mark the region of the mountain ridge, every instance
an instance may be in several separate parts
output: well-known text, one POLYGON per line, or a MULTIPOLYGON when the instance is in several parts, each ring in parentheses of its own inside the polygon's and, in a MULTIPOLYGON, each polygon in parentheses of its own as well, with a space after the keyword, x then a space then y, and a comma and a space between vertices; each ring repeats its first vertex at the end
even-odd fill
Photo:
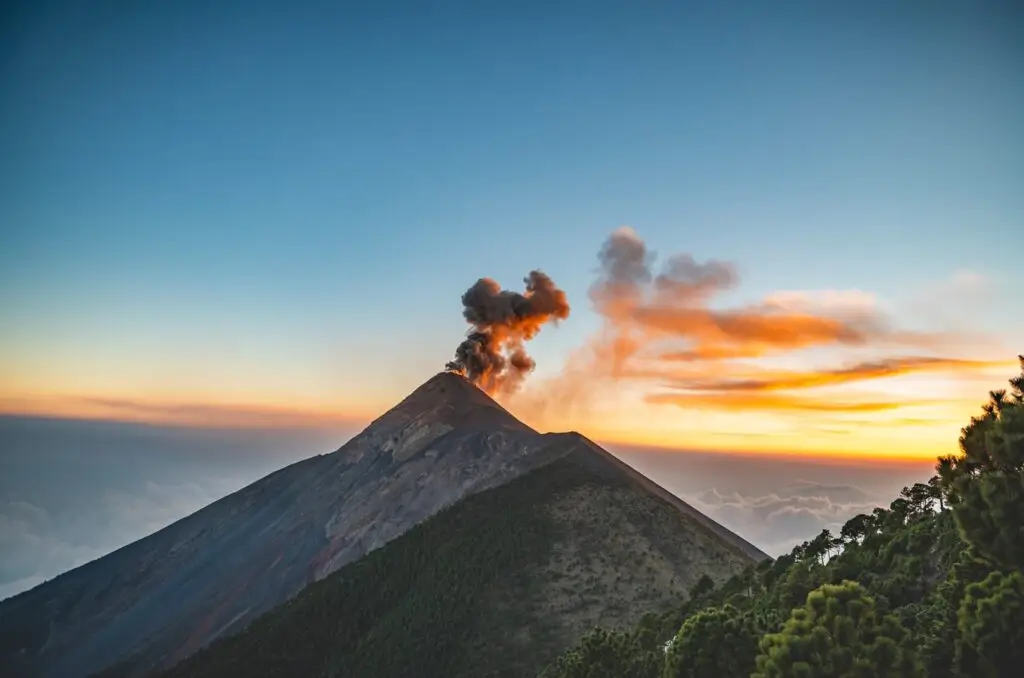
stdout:
MULTIPOLYGON (((668 611, 685 599, 703 574, 720 582, 755 561, 689 516, 667 497, 651 492, 622 470, 611 455, 595 455, 590 441, 577 434, 551 434, 545 437, 565 454, 502 485, 471 495, 420 523, 395 540, 306 588, 296 597, 254 621, 244 632, 219 640, 164 674, 160 678, 207 678, 238 673, 253 678, 339 676, 350 678, 466 678, 481 676, 533 678, 541 668, 595 625, 629 629, 645 610, 668 611)), ((129 665, 95 678, 122 678, 132 673, 129 665)))
POLYGON ((473 494, 497 487, 563 456, 580 445, 615 458, 579 434, 541 434, 527 426, 459 374, 443 372, 433 376, 338 449, 288 465, 146 537, 0 603, 0 666, 12 665, 11 675, 71 678, 100 671, 131 656, 137 658, 138 675, 173 665, 221 636, 230 635, 311 584, 395 539, 423 520, 473 494))
POLYGON ((717 536, 728 542, 751 558, 758 561, 770 557, 753 544, 715 521, 695 508, 678 496, 657 483, 580 433, 573 431, 549 435, 571 436, 582 441, 590 451, 598 455, 648 491, 663 499, 688 516, 696 520, 717 536))

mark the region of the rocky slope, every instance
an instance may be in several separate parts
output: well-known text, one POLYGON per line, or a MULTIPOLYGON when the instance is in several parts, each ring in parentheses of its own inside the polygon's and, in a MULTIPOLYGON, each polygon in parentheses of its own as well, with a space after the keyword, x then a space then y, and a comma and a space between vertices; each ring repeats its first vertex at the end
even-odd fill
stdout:
MULTIPOLYGON (((355 563, 346 566, 258 620, 240 634, 221 640, 172 669, 164 678, 209 678, 241 674, 251 678, 315 678, 323 675, 350 678, 534 678, 540 669, 595 625, 623 629, 633 626, 644 612, 662 612, 680 604, 703 573, 720 582, 761 556, 740 540, 723 539, 720 528, 694 517, 676 498, 651 489, 652 484, 578 434, 557 434, 545 437, 563 455, 548 464, 499 487, 468 497, 355 563)), ((101 677, 114 678, 131 673, 130 663, 101 677)))

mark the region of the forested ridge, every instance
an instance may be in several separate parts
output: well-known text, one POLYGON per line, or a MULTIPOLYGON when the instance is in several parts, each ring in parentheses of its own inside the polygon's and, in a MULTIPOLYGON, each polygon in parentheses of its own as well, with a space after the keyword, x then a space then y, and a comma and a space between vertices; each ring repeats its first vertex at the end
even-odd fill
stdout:
POLYGON ((717 588, 710 579, 700 580, 686 603, 669 613, 647 614, 638 626, 625 632, 595 629, 543 671, 540 678, 1003 678, 1020 676, 1024 662, 1024 356, 1020 357, 1022 374, 1010 380, 1010 391, 994 391, 980 413, 962 429, 960 454, 938 459, 935 477, 905 489, 889 506, 850 519, 836 536, 826 530, 784 556, 749 567, 717 588))

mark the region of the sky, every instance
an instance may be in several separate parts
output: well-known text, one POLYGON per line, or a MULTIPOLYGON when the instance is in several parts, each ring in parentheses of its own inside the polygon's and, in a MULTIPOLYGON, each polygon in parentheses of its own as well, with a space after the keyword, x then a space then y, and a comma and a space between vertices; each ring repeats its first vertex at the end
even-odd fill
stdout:
POLYGON ((43 2, 6 11, 0 125, 0 309, 0 407, 4 412, 201 424, 275 427, 370 419, 443 366, 466 329, 458 297, 480 276, 516 289, 530 269, 542 269, 566 291, 574 312, 532 343, 538 374, 508 405, 540 428, 576 428, 606 439, 701 448, 928 456, 949 447, 968 412, 1013 369, 1024 322, 1019 256, 1024 210, 1024 24, 1019 10, 995 3, 769 9, 751 3, 711 9, 661 3, 566 3, 556 11, 542 4, 453 3, 415 9, 394 4, 110 3, 102 8, 43 2), (674 254, 727 264, 730 279, 693 303, 713 313, 770 315, 769 338, 641 327, 644 347, 602 387, 608 366, 583 357, 600 334, 632 332, 592 298, 602 243, 628 226, 663 266, 674 254), (861 369, 885 363, 886 377, 835 379, 832 387, 694 397, 690 385, 861 369), (537 405, 571 366, 596 378, 586 404, 537 405), (663 361, 656 356, 690 352, 697 343, 738 349, 732 356, 663 361), (809 317, 858 325, 849 341, 808 326, 809 317), (794 393, 833 403, 827 411, 792 404, 794 393))
POLYGON ((934 456, 955 451, 958 432, 994 388, 1016 373, 1024 327, 1020 254, 1024 247, 1024 13, 1011 2, 714 3, 618 2, 508 3, 55 3, 44 0, 4 9, 0 22, 0 415, 0 598, 142 536, 291 461, 331 450, 443 367, 468 330, 460 297, 481 276, 518 291, 530 270, 541 269, 567 294, 570 317, 544 327, 527 347, 538 366, 519 392, 498 395, 509 409, 539 430, 579 430, 773 554, 869 506, 887 503, 902 484, 927 477, 934 456))

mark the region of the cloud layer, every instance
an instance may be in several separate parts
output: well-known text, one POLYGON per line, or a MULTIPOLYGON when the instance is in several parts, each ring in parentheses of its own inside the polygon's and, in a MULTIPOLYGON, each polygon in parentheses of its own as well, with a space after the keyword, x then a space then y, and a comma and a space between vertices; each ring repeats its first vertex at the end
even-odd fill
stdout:
POLYGON ((850 485, 828 485, 805 481, 799 481, 769 493, 742 495, 735 491, 722 494, 713 487, 686 498, 699 510, 738 533, 748 535, 769 555, 777 556, 790 551, 792 547, 809 539, 825 528, 836 534, 848 519, 859 513, 870 513, 873 508, 888 502, 860 488, 850 485))
POLYGON ((0 530, 0 600, 17 593, 147 535, 290 462, 334 449, 346 436, 343 432, 303 431, 236 431, 201 428, 164 427, 104 422, 0 417, 0 530))
POLYGON ((888 506, 903 486, 926 480, 933 473, 932 462, 894 463, 869 463, 853 461, 829 461, 760 455, 724 454, 658 450, 613 445, 611 449, 623 459, 707 515, 774 556, 789 552, 794 546, 813 537, 824 528, 836 533, 849 518, 859 513, 870 513, 876 506, 888 506))

